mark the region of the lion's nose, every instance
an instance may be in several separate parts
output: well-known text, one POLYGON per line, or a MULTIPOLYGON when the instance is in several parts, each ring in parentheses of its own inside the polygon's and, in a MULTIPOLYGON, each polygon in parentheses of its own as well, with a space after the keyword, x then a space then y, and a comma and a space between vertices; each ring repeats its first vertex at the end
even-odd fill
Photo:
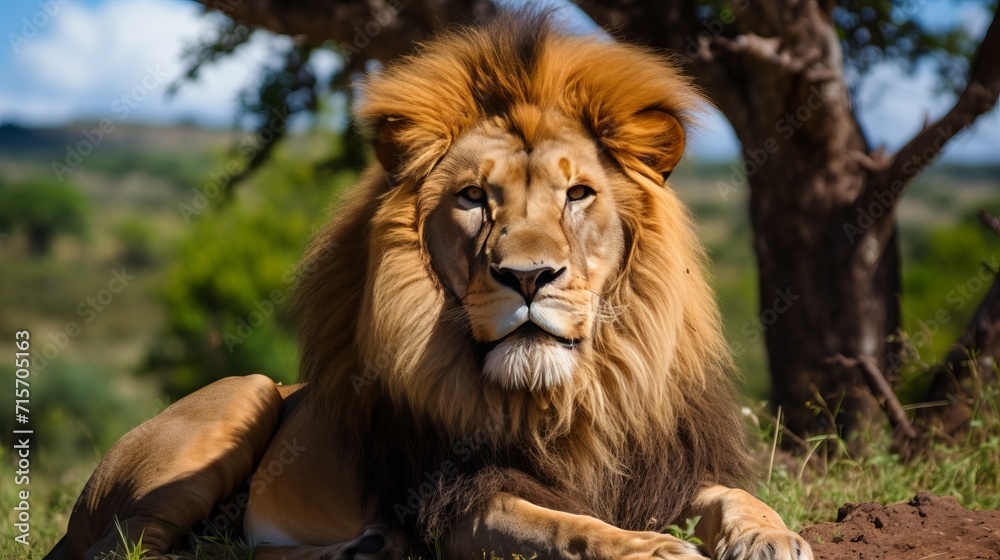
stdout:
POLYGON ((565 267, 556 270, 550 267, 542 267, 525 270, 503 267, 491 266, 491 274, 498 282, 513 289, 522 295, 526 302, 530 303, 538 292, 543 286, 552 282, 556 279, 565 271, 565 267))

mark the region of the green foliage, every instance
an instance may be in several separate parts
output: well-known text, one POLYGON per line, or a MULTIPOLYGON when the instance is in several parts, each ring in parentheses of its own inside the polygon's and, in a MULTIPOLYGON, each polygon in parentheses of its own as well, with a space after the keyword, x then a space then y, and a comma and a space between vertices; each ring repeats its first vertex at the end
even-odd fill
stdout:
POLYGON ((126 264, 138 267, 144 267, 152 265, 155 260, 156 231, 154 227, 137 217, 129 217, 118 223, 116 227, 116 236, 122 247, 122 260, 126 264))
MULTIPOLYGON (((157 413, 166 404, 152 405, 135 400, 127 385, 108 383, 109 373, 80 363, 67 360, 54 360, 43 370, 33 369, 31 391, 32 423, 43 436, 44 446, 43 453, 46 467, 53 471, 72 468, 89 459, 95 463, 112 444, 131 428, 157 413)), ((14 370, 0 367, 0 384, 14 387, 14 370)), ((6 434, 16 427, 12 416, 0 418, 0 428, 6 434)))
POLYGON ((904 396, 919 396, 930 379, 925 375, 930 365, 939 362, 962 335, 968 322, 993 282, 993 271, 1000 267, 1000 238, 982 226, 974 216, 966 214, 957 225, 927 229, 908 228, 904 232, 907 242, 904 247, 903 304, 903 327, 906 334, 905 344, 909 357, 902 372, 907 382, 904 396))
POLYGON ((186 193, 192 185, 198 185, 217 162, 216 150, 206 150, 193 153, 186 151, 178 153, 157 145, 142 145, 144 146, 112 151, 97 151, 84 161, 80 168, 104 175, 107 179, 122 179, 130 175, 137 174, 165 180, 178 188, 183 188, 186 193))
POLYGON ((170 394, 178 397, 221 377, 259 372, 287 382, 295 380, 295 347, 290 327, 282 314, 290 297, 295 266, 312 232, 326 216, 321 211, 333 190, 355 179, 354 173, 322 174, 297 160, 277 158, 246 183, 233 201, 208 209, 193 219, 174 252, 173 261, 160 291, 160 298, 167 311, 168 325, 164 343, 153 350, 150 366, 161 373, 170 394))
MULTIPOLYGON (((266 64, 261 67, 261 74, 258 82, 240 93, 241 120, 254 128, 256 142, 252 149, 247 151, 240 171, 233 177, 232 184, 239 183, 268 160, 276 146, 286 137, 289 120, 295 115, 308 114, 314 117, 321 107, 320 97, 327 92, 325 83, 318 80, 309 61, 315 50, 329 51, 335 49, 332 45, 316 46, 290 41, 279 46, 281 63, 277 65, 266 64)), ((212 36, 200 39, 184 51, 188 66, 186 80, 194 80, 205 66, 229 56, 249 42, 254 31, 225 17, 212 36)), ((173 95, 184 83, 179 81, 171 85, 169 92, 173 95)))
POLYGON ((950 28, 938 29, 926 25, 914 16, 919 8, 920 0, 841 0, 834 12, 834 21, 837 27, 848 75, 854 84, 876 64, 888 61, 902 63, 911 73, 919 60, 930 61, 941 77, 944 86, 960 91, 967 79, 968 63, 978 43, 978 39, 970 36, 961 21, 950 28))
MULTIPOLYGON (((233 192, 233 188, 269 160, 274 150, 287 135, 289 122, 293 115, 305 113, 315 114, 319 105, 316 79, 308 62, 315 47, 291 42, 290 46, 284 49, 282 63, 276 67, 263 66, 261 79, 255 87, 246 89, 240 95, 241 121, 250 124, 255 130, 252 141, 241 146, 237 170, 233 174, 227 196, 233 192)), ((211 42, 202 45, 202 49, 212 50, 211 42)), ((199 67, 203 62, 195 61, 194 68, 199 67)))
POLYGON ((703 546, 704 542, 695 535, 695 529, 702 516, 695 516, 685 520, 683 528, 675 524, 671 524, 664 528, 662 532, 698 546, 703 546))
MULTIPOLYGON (((958 21, 951 27, 942 28, 936 21, 926 25, 916 15, 923 7, 925 0, 838 0, 833 11, 833 22, 840 40, 847 77, 852 88, 856 88, 872 67, 883 62, 898 63, 912 73, 920 62, 927 62, 941 76, 940 88, 960 91, 966 83, 969 61, 978 44, 979 38, 970 36, 964 22, 958 21)), ((731 38, 754 29, 746 29, 739 10, 749 3, 745 0, 701 0, 696 7, 696 17, 703 21, 708 29, 717 29, 720 35, 731 38)), ((996 9, 996 0, 957 0, 959 4, 979 4, 990 14, 996 9)))
POLYGON ((0 183, 0 230, 9 231, 16 229, 23 229, 27 236, 32 253, 40 256, 49 252, 53 239, 58 234, 63 233, 81 236, 86 232, 88 205, 87 198, 75 187, 69 184, 63 184, 49 177, 39 176, 21 182, 10 184, 0 183))

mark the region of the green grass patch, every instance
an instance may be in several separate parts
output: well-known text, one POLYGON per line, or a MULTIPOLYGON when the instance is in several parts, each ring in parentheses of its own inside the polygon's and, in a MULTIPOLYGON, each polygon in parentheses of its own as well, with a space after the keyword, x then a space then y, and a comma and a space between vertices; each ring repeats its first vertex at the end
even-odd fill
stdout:
MULTIPOLYGON (((807 444, 817 444, 812 454, 794 456, 779 452, 758 490, 758 496, 780 514, 790 528, 797 531, 806 526, 835 520, 839 507, 846 503, 870 501, 888 503, 908 500, 921 491, 930 491, 941 496, 952 496, 967 509, 1000 509, 1000 392, 993 386, 984 394, 971 428, 963 441, 955 445, 933 444, 926 454, 907 462, 891 449, 891 435, 887 433, 869 435, 870 454, 860 457, 852 457, 844 451, 844 442, 833 435, 807 440, 807 444)), ((770 455, 774 434, 772 426, 760 431, 763 456, 770 455)), ((769 460, 761 463, 767 468, 769 460)))

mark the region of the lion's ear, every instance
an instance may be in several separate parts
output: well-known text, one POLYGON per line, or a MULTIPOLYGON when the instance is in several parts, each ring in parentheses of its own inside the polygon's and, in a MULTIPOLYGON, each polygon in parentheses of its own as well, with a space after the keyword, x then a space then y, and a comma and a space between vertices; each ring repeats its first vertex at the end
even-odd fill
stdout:
POLYGON ((685 133, 679 121, 673 116, 663 111, 651 109, 640 112, 636 115, 632 126, 636 128, 636 134, 641 137, 641 142, 647 146, 650 152, 641 158, 646 165, 666 179, 676 166, 683 155, 685 144, 685 133))
POLYGON ((378 160, 385 171, 394 176, 398 173, 403 161, 403 149, 399 140, 399 136, 404 126, 403 119, 399 117, 388 117, 377 126, 375 142, 375 153, 378 160))
POLYGON ((604 133, 604 143, 611 151, 616 153, 626 166, 637 163, 653 174, 660 176, 665 180, 677 165, 683 153, 685 145, 685 132, 679 120, 674 115, 662 110, 653 108, 640 111, 619 123, 615 130, 604 133))

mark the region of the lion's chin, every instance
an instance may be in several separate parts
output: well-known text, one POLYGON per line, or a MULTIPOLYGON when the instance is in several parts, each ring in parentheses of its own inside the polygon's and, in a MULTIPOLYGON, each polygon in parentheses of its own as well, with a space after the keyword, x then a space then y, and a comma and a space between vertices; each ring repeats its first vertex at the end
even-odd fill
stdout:
POLYGON ((555 387, 570 380, 577 365, 578 355, 577 351, 551 337, 527 336, 511 336, 502 340, 485 355, 483 373, 486 378, 506 389, 522 389, 533 390, 555 387))

